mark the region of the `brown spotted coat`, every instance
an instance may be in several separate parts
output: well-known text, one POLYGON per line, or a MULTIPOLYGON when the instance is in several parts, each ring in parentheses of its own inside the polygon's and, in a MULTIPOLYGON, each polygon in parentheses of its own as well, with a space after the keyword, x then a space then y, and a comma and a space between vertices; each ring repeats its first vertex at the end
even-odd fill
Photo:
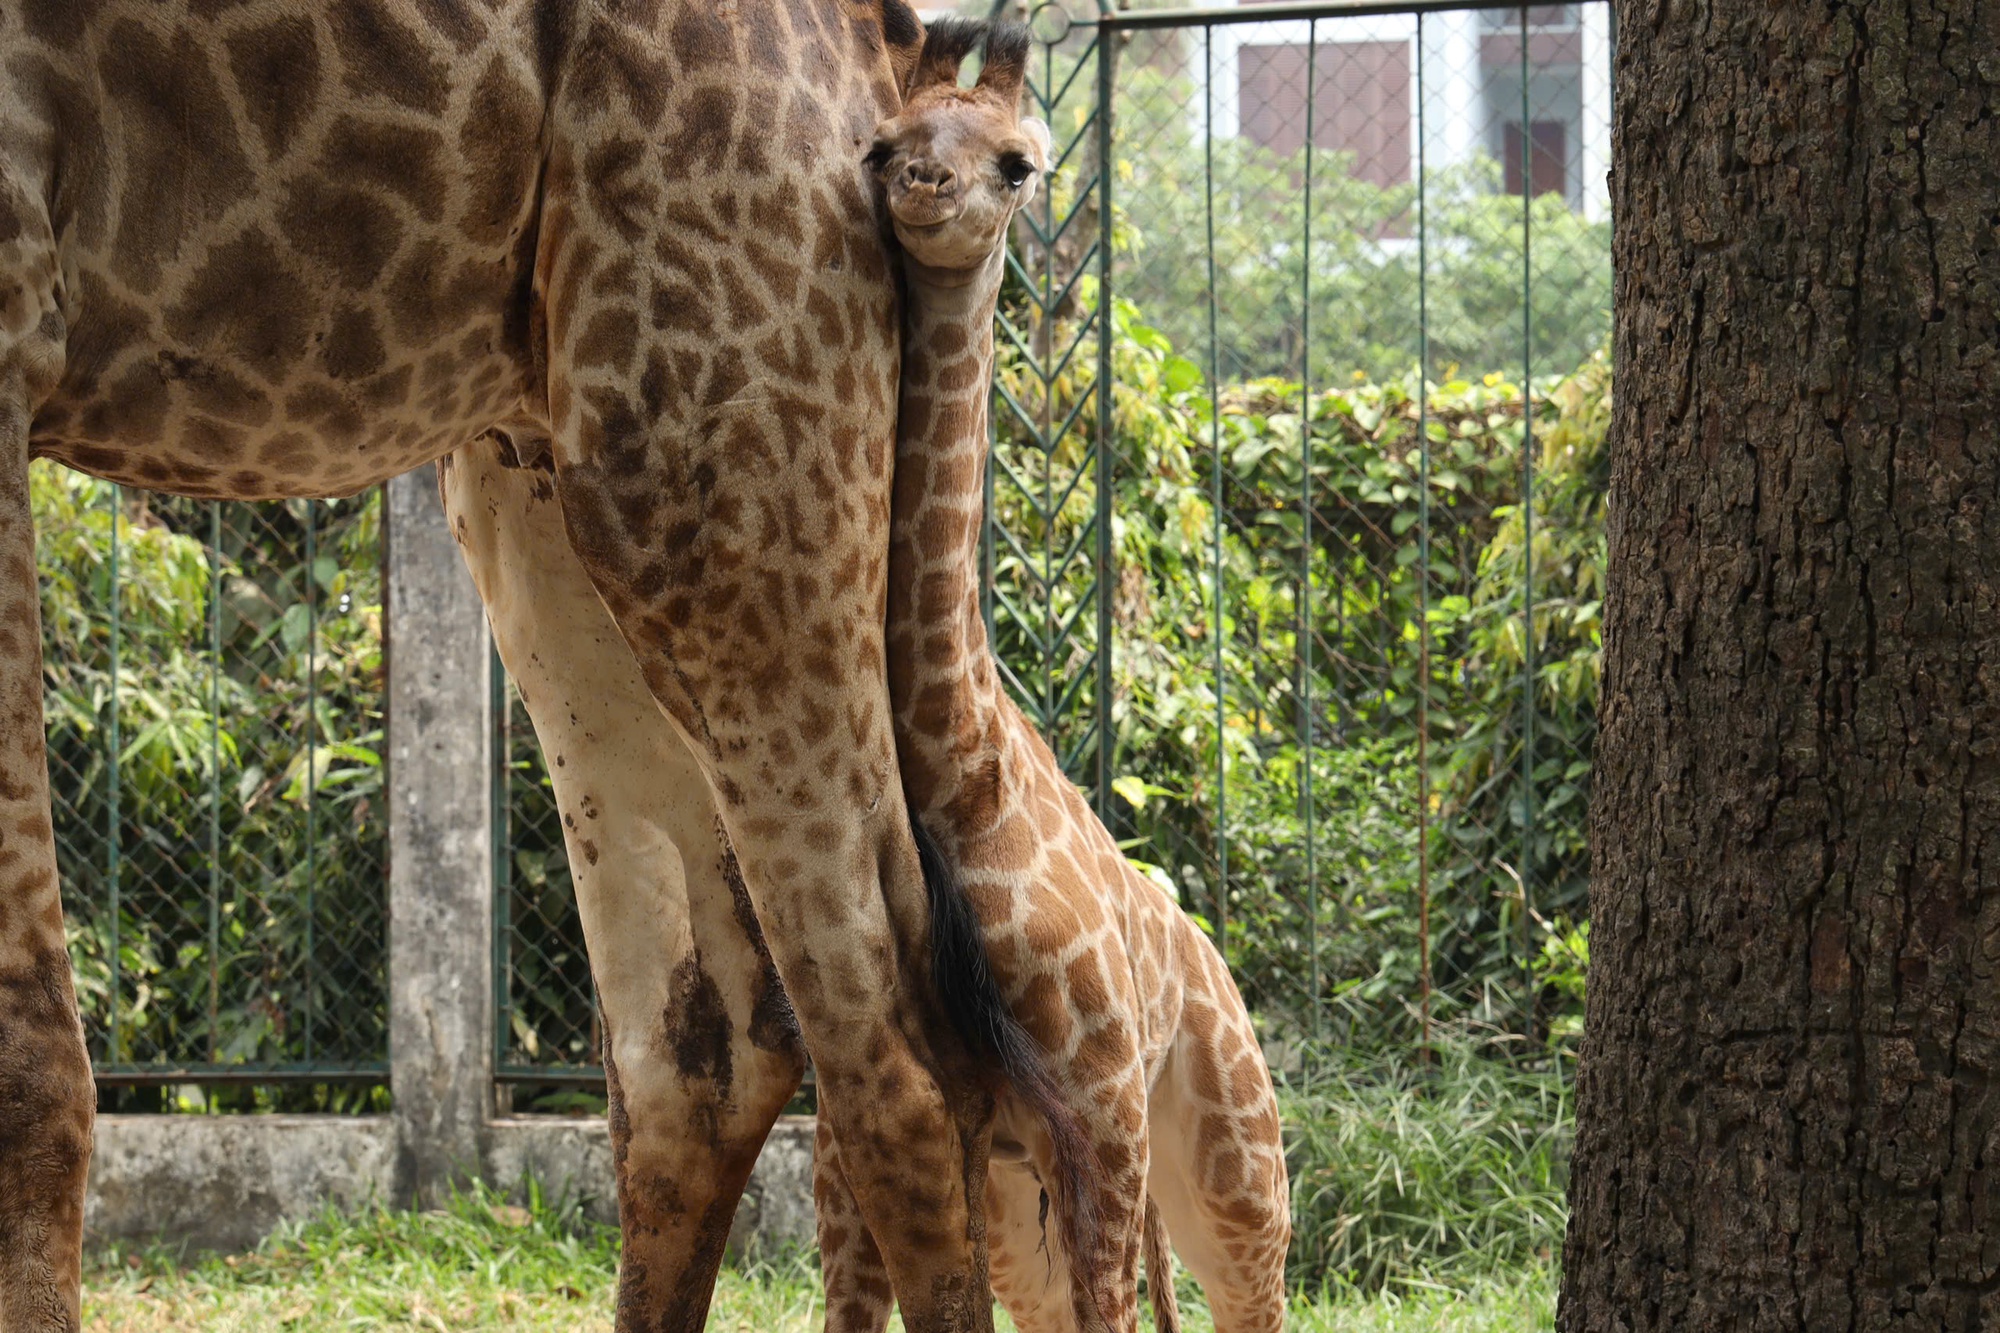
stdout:
MULTIPOLYGON (((65 961, 42 743, 28 459, 46 456, 123 483, 236 499, 351 493, 501 428, 514 457, 546 457, 553 500, 496 502, 490 534, 462 533, 483 590, 515 607, 495 620, 510 666, 533 678, 530 709, 559 758, 565 814, 581 822, 592 797, 604 836, 573 829, 578 861, 622 857, 640 901, 595 894, 594 962, 607 999, 628 1255, 620 1329, 694 1329, 748 1153, 797 1070, 725 857, 694 802, 619 798, 595 777, 589 737, 614 724, 663 764, 676 743, 714 794, 748 904, 820 1073, 822 1104, 913 1331, 987 1329, 982 1163, 964 1150, 985 1110, 964 1058, 925 1013, 924 894, 897 773, 881 631, 899 326, 877 204, 857 163, 922 35, 902 0, 11 0, 0 4, 0 570, 0 1008, 0 1330, 76 1328, 81 1204, 93 1095, 65 961), (571 675, 601 682, 605 700, 563 693, 571 675), (687 1111, 699 1128, 679 1143, 662 1126, 687 1111), (632 662, 618 678, 607 623, 632 662)), ((494 470, 472 450, 456 486, 469 498, 494 470)))
MULTIPOLYGON (((1044 1129, 1016 1099, 1002 1095, 994 1133, 987 1200, 994 1290, 1022 1330, 1135 1328, 1139 1254, 1161 1225, 1200 1283, 1223 1333, 1270 1333, 1282 1326, 1290 1205, 1274 1090, 1247 1012, 1221 956, 1167 892, 1130 865, 1040 736, 1001 686, 982 617, 978 580, 996 303, 1004 275, 1006 227, 1047 166, 1047 130, 1019 119, 1021 41, 990 43, 978 86, 958 88, 956 58, 932 59, 949 36, 937 28, 903 112, 879 128, 871 159, 884 183, 906 270, 905 329, 890 559, 889 669, 902 771, 912 811, 957 866, 984 930, 988 954, 1015 1013, 1038 1038, 1091 1134, 1096 1161, 1098 1231, 1091 1254, 1071 1256, 1045 1210, 1070 1206, 1044 1129)), ((817 1186, 830 1330, 881 1333, 891 1293, 865 1230, 845 1197, 846 1145, 837 1125, 823 1129, 817 1186)), ((1149 1262, 1157 1309, 1172 1287, 1162 1247, 1149 1262)))

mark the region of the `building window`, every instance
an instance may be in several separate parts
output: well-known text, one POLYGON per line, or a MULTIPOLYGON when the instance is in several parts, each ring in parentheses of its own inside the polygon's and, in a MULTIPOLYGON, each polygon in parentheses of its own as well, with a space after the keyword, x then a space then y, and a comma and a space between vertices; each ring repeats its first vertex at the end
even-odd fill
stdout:
MULTIPOLYGON (((1567 128, 1562 121, 1539 120, 1530 122, 1530 137, 1532 141, 1532 159, 1529 180, 1533 196, 1551 193, 1567 197, 1567 128)), ((1522 165, 1523 145, 1519 122, 1509 122, 1504 131, 1505 190, 1510 194, 1521 194, 1523 181, 1522 165)))
MULTIPOLYGON (((1577 27, 1579 20, 1577 4, 1526 5, 1528 26, 1532 30, 1567 30, 1577 27)), ((1481 12, 1487 31, 1517 31, 1521 22, 1521 7, 1502 9, 1489 9, 1481 12)))
MULTIPOLYGON (((1412 151, 1410 42, 1406 41, 1321 42, 1314 62, 1314 147, 1352 154, 1347 169, 1353 178, 1388 188, 1411 180, 1412 151)), ((1246 45, 1239 49, 1239 110, 1244 138, 1288 156, 1302 148, 1306 126, 1305 91, 1308 52, 1304 44, 1246 45)))

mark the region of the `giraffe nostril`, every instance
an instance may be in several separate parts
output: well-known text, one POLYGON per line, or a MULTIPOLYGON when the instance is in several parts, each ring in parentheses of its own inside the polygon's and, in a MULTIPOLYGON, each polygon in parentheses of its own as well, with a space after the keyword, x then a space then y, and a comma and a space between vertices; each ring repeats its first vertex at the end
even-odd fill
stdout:
POLYGON ((948 166, 932 161, 916 161, 907 165, 904 176, 906 185, 912 188, 926 186, 941 192, 951 189, 956 181, 955 173, 948 166))

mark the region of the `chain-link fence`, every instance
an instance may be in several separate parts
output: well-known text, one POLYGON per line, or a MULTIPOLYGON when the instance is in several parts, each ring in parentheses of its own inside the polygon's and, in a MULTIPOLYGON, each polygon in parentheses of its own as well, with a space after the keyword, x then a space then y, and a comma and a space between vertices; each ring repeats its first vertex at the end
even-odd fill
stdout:
POLYGON ((539 747, 518 694, 495 657, 497 754, 502 768, 495 786, 496 874, 496 1072, 511 1110, 569 1110, 601 1094, 600 1022, 558 810, 539 747))
MULTIPOLYGON (((1098 372, 1116 386, 1094 440, 1047 433, 1091 387, 1049 379, 1056 406, 1000 420, 1002 461, 1094 454, 1110 486, 1107 632, 1041 667, 1068 682, 1109 671, 1114 738, 1099 809, 1218 936, 1281 1064, 1297 1067, 1316 1039, 1418 1044, 1442 1015, 1545 1037, 1552 1019, 1574 1020, 1567 956, 1586 874, 1583 819, 1594 714, 1602 425, 1611 286, 1607 198, 1611 19, 1603 3, 1507 9, 1333 4, 1087 15, 1045 3, 1028 12, 1045 44, 1044 107, 1073 166, 1052 207, 1079 209, 1111 256, 1107 276, 1079 257, 1075 307, 1056 322, 1113 329, 1098 372)), ((1041 532, 1045 515, 1000 487, 991 514, 996 529, 1041 532)), ((1009 374, 1040 382, 1049 363, 1040 346, 1014 344, 1009 374)), ((1000 613, 995 642, 1014 657, 1020 640, 1000 613)), ((1034 605, 1051 587, 1040 579, 1012 599, 1034 605)), ((1019 308, 1039 311, 1047 280, 1019 308)))
POLYGON ((124 489, 46 464, 34 465, 30 484, 39 537, 49 755, 57 849, 80 1004, 106 1107, 210 1106, 310 1109, 377 1105, 387 1072, 380 498, 256 505, 188 501, 124 489))
MULTIPOLYGON (((1057 137, 1058 172, 1018 231, 1002 325, 985 552, 989 617, 1010 688, 1112 825, 1222 941, 1282 1065, 1321 1039, 1419 1041, 1434 1018, 1466 1017, 1539 1037, 1572 1017, 1567 970, 1587 865, 1583 818, 1594 717, 1608 294, 1609 5, 1277 4, 1198 12, 1070 3, 1016 8, 1038 33, 1032 98, 1057 137)), ((379 498, 251 506, 161 499, 37 465, 51 775, 79 994, 108 1104, 359 1105, 379 1100, 386 1067, 379 498)), ((525 716, 504 684, 495 696, 496 1068, 525 1106, 566 1107, 597 1081, 598 1022, 557 816, 525 716)))
MULTIPOLYGON (((1541 1040, 1576 1020, 1577 936, 1587 864, 1584 819, 1594 721, 1610 282, 1608 202, 1611 19, 1606 2, 1482 10, 1458 4, 1263 4, 1195 11, 978 0, 967 11, 1014 13, 1035 27, 1034 110, 1053 126, 1059 167, 1018 231, 1001 327, 985 552, 989 619, 1009 687, 1113 827, 1221 940, 1281 1067, 1301 1067, 1316 1041, 1422 1043, 1437 1020, 1476 1022, 1541 1040)), ((502 803, 499 1065, 551 1106, 595 1075, 596 1023, 557 821, 524 718, 509 712, 502 803)))

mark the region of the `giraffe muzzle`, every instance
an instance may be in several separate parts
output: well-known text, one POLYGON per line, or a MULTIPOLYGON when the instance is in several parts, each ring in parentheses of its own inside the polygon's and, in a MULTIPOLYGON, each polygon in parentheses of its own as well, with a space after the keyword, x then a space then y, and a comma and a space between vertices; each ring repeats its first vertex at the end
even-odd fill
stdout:
POLYGON ((912 179, 910 173, 918 169, 913 165, 891 192, 890 209, 896 220, 906 227, 934 227, 956 220, 964 211, 965 201, 953 175, 948 170, 941 173, 944 179, 912 179))

